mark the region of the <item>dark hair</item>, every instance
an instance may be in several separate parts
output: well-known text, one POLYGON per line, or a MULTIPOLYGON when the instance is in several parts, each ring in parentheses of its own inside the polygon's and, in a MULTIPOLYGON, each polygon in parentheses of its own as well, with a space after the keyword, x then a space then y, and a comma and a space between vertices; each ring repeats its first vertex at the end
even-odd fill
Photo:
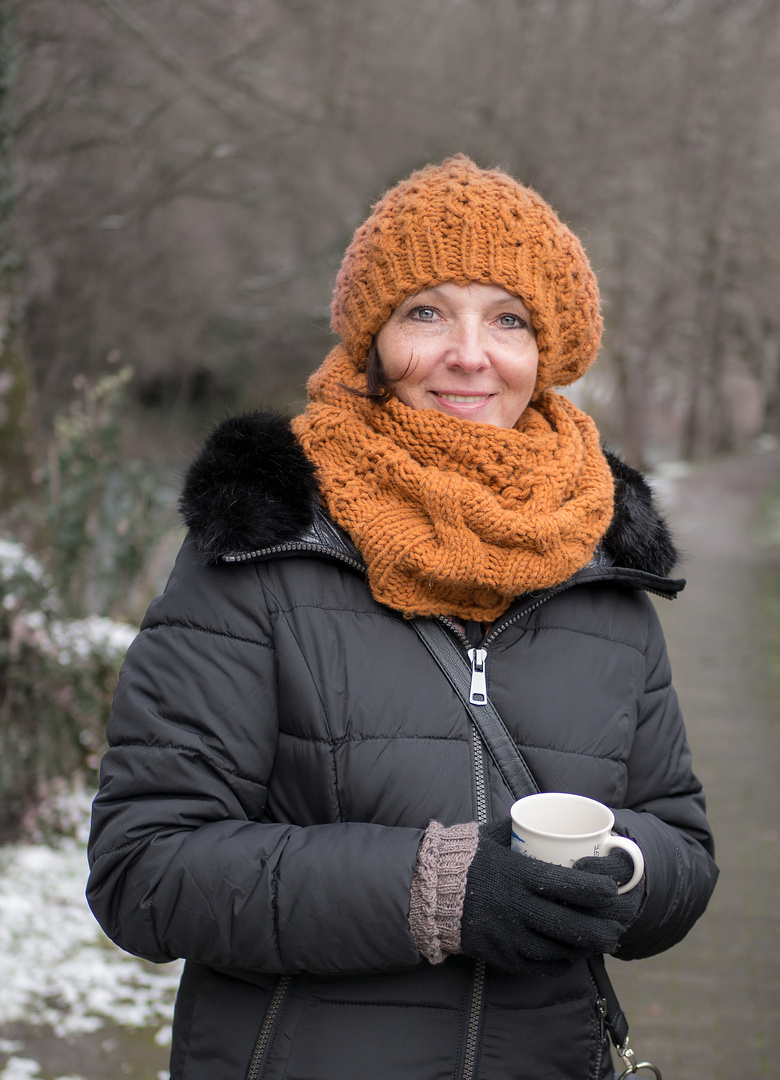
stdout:
POLYGON ((412 366, 414 358, 410 357, 409 365, 399 378, 390 380, 384 371, 376 344, 376 338, 373 338, 366 356, 366 375, 367 383, 365 391, 359 390, 349 387, 345 384, 341 384, 342 388, 353 394, 367 399, 379 404, 383 404, 394 395, 394 388, 397 383, 403 380, 412 366))
POLYGON ((377 339, 373 338, 366 357, 366 374, 367 382, 365 396, 378 403, 383 403, 393 395, 393 385, 385 374, 376 344, 377 339))

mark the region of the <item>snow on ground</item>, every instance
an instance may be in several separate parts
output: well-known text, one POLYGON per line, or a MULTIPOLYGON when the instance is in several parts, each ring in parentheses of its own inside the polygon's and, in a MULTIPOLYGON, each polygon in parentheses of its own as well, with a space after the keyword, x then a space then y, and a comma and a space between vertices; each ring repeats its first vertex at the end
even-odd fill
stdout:
MULTIPOLYGON (((0 1074, 0 1080, 37 1080, 40 1076, 40 1067, 37 1061, 27 1058, 23 1058, 14 1056, 9 1059, 5 1067, 0 1074)), ((56 1080, 83 1080, 83 1078, 72 1075, 61 1075, 56 1080)))
POLYGON ((97 925, 83 897, 87 871, 84 848, 74 843, 57 850, 38 845, 9 847, 0 850, 0 1014, 0 1025, 16 1022, 49 1026, 61 1037, 92 1032, 109 1023, 135 1027, 169 1024, 171 1003, 180 975, 179 965, 152 966, 125 955, 108 942, 97 925))
MULTIPOLYGON (((82 821, 77 838, 64 840, 55 848, 39 844, 0 846, 0 1026, 17 1023, 50 1027, 60 1039, 97 1031, 108 1024, 137 1028, 158 1027, 158 1042, 168 1042, 173 1001, 181 970, 181 964, 151 965, 123 953, 109 942, 96 923, 84 898, 87 870, 82 821)), ((11 1054, 0 1071, 0 1080, 33 1080, 40 1075, 38 1063, 21 1055, 22 1045, 0 1038, 0 1055, 11 1054)), ((69 1075, 56 1080, 81 1080, 69 1075)))

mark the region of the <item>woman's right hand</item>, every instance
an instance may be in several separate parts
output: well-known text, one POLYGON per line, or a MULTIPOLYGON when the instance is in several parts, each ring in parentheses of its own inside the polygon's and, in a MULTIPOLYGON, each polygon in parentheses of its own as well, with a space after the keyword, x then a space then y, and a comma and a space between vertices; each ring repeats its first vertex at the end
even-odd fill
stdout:
POLYGON ((610 877, 577 868, 570 869, 537 860, 510 849, 511 825, 509 819, 480 826, 476 853, 468 869, 461 929, 461 952, 510 972, 530 971, 552 974, 564 972, 574 961, 592 954, 614 952, 623 933, 635 918, 642 900, 641 888, 618 897, 616 882, 610 877))

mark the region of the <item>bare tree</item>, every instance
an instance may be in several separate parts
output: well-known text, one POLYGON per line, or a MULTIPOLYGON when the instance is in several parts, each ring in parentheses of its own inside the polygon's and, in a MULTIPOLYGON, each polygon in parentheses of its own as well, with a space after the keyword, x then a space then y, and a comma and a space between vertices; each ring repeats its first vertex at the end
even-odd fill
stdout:
POLYGON ((37 383, 46 401, 66 394, 75 371, 95 372, 116 349, 137 369, 139 392, 149 401, 267 397, 300 401, 306 371, 328 347, 327 303, 339 254, 373 197, 415 166, 458 150, 505 167, 540 190, 583 237, 604 289, 606 328, 603 356, 589 383, 606 429, 637 458, 725 447, 777 421, 777 321, 771 243, 778 217, 778 8, 770 0, 470 0, 255 0, 191 0, 27 0, 22 12, 24 106, 18 144, 24 172, 18 219, 29 265, 24 276, 28 331, 37 383), (738 383, 765 404, 748 423, 732 389, 738 383))
POLYGON ((13 237, 13 224, 15 201, 14 149, 16 60, 15 13, 10 4, 0 5, 0 508, 7 509, 30 488, 32 456, 32 423, 29 374, 18 301, 17 276, 19 261, 13 237))

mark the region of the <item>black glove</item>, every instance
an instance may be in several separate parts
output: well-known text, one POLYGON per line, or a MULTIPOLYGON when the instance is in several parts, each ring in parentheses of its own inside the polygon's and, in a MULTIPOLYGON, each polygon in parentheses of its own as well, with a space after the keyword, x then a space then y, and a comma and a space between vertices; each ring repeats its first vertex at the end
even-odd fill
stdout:
MULTIPOLYGON (((619 848, 614 848, 607 856, 582 858, 575 863, 575 869, 610 878, 615 882, 616 887, 626 884, 632 876, 634 871, 633 861, 627 852, 619 848)), ((622 923, 624 933, 637 916, 644 900, 645 891, 643 877, 629 892, 616 897, 616 918, 622 923)))
POLYGON ((609 873, 595 873, 577 868, 566 868, 537 860, 510 849, 511 825, 508 819, 480 827, 477 850, 468 870, 461 930, 461 946, 463 953, 510 972, 530 971, 551 974, 563 972, 576 960, 594 953, 609 953, 615 950, 626 927, 624 897, 617 897, 617 884, 609 873))

